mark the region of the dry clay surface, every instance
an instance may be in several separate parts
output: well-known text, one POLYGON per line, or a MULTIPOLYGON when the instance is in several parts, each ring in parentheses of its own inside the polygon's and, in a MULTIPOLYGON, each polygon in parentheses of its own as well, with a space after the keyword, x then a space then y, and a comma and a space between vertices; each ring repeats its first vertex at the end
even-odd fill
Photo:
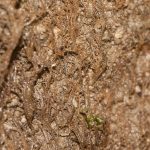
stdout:
POLYGON ((0 150, 150 150, 150 4, 149 0, 0 0, 0 150))

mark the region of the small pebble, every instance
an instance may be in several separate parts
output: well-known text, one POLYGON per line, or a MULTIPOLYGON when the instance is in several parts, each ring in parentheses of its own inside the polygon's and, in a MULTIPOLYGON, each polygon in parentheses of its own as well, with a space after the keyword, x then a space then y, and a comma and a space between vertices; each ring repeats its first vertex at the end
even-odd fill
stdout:
POLYGON ((27 121, 25 117, 26 116, 22 116, 21 121, 22 123, 26 123, 27 121))
POLYGON ((104 33, 103 38, 102 36, 102 40, 108 42, 106 41, 110 41, 110 37, 111 39, 109 32, 106 30, 104 33))
POLYGON ((72 101, 74 107, 76 107, 77 109, 78 105, 77 102, 74 97, 72 101))
POLYGON ((140 86, 137 85, 135 88, 135 92, 137 93, 141 93, 141 89, 140 86))

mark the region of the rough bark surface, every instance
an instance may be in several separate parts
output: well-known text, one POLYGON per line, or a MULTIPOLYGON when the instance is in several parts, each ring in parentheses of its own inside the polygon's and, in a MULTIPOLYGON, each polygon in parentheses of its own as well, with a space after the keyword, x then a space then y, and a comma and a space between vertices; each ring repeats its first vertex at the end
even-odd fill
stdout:
POLYGON ((147 0, 0 0, 0 150, 148 150, 150 147, 150 2, 147 0))

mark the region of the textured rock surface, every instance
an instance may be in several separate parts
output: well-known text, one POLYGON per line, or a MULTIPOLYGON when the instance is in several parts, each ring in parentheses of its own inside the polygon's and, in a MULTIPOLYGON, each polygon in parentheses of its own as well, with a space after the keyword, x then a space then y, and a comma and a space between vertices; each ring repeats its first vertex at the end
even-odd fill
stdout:
POLYGON ((5 150, 16 150, 20 149, 25 150, 81 150, 111 150, 148 150, 150 146, 150 40, 150 3, 146 0, 83 0, 0 0, 0 149, 5 150))

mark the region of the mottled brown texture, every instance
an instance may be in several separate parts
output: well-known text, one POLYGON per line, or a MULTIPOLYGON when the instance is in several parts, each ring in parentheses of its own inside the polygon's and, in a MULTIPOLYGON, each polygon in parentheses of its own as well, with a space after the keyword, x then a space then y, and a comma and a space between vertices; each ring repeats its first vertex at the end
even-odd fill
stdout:
POLYGON ((150 3, 146 0, 42 0, 0 0, 0 149, 5 150, 92 150, 148 150, 150 146, 150 40, 150 3))

